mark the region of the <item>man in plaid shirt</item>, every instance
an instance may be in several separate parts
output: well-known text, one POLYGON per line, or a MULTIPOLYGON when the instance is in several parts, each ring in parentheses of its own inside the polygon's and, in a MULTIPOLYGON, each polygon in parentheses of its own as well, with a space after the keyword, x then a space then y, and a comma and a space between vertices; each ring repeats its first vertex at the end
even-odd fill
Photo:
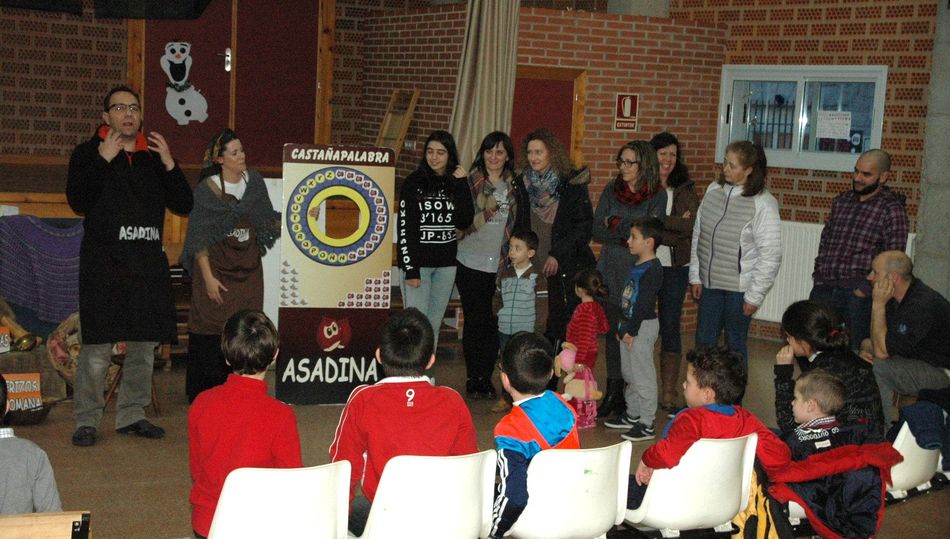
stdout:
POLYGON ((871 297, 869 284, 866 278, 871 268, 872 261, 879 253, 890 250, 905 251, 909 228, 904 196, 884 186, 891 176, 889 154, 877 148, 862 153, 855 165, 851 190, 842 193, 833 200, 829 218, 822 232, 813 274, 814 285, 809 299, 827 304, 835 308, 842 317, 850 331, 853 349, 858 350, 862 341, 870 336, 871 297))

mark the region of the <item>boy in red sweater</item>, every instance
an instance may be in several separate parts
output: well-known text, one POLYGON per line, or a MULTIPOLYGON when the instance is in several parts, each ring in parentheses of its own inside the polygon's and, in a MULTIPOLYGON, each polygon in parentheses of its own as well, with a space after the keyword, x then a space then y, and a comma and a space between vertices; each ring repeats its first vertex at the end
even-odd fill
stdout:
POLYGON ((687 357, 688 367, 684 393, 688 408, 678 413, 668 424, 659 441, 644 452, 635 474, 630 477, 627 508, 634 509, 639 507, 654 469, 675 467, 693 443, 702 438, 722 439, 740 437, 755 432, 758 436, 756 456, 766 472, 771 473, 785 467, 790 460, 790 451, 787 445, 752 414, 736 404, 743 394, 747 379, 741 356, 723 347, 709 347, 692 350, 687 357))
POLYGON ((435 386, 423 373, 435 363, 433 330, 427 318, 418 309, 410 308, 394 313, 383 327, 380 344, 375 357, 381 365, 386 377, 373 385, 361 385, 353 390, 343 411, 330 450, 331 461, 349 460, 351 464, 351 481, 349 529, 356 536, 362 535, 379 480, 388 461, 398 455, 445 456, 463 455, 477 452, 474 427, 471 415, 460 395, 453 389, 435 386), (355 496, 355 488, 362 478, 362 496, 355 496))
POLYGON ((222 339, 223 355, 233 371, 224 384, 201 392, 194 401, 189 411, 188 424, 191 474, 193 482, 190 498, 192 506, 192 526, 196 537, 202 538, 208 536, 218 500, 226 477, 232 470, 243 467, 278 468, 302 467, 301 451, 295 414, 291 408, 267 395, 267 386, 264 380, 267 367, 276 357, 279 346, 279 336, 275 327, 263 312, 247 310, 236 313, 225 324, 222 339))

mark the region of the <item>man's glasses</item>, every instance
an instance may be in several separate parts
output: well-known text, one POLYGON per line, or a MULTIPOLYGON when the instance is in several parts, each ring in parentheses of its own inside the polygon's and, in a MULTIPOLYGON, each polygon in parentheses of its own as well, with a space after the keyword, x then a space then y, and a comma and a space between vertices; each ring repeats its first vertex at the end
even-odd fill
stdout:
POLYGON ((113 111, 120 114, 128 111, 132 113, 137 113, 141 112, 141 107, 137 104, 126 104, 118 103, 110 105, 109 110, 113 111))
POLYGON ((615 164, 619 167, 617 168, 631 167, 635 165, 639 164, 639 161, 635 161, 622 159, 617 159, 615 164))

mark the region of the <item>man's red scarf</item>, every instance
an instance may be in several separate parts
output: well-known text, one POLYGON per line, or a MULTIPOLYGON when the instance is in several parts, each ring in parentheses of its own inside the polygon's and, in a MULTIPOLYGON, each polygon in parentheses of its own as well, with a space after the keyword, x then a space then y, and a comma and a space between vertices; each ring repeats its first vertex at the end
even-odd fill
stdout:
MULTIPOLYGON (((135 146, 133 153, 141 151, 149 152, 147 140, 141 132, 137 132, 135 146)), ((97 136, 104 141, 107 136, 110 129, 109 125, 104 124, 97 130, 97 136)), ((126 156, 130 164, 132 159, 131 154, 126 151, 126 156)))

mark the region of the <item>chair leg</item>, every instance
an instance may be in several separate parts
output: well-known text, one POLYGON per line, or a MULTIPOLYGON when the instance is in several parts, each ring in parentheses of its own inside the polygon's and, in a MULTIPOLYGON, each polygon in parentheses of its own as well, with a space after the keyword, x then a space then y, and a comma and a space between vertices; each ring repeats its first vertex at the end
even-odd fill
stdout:
POLYGON ((151 396, 151 402, 155 415, 159 417, 161 416, 161 410, 157 390, 155 385, 154 376, 152 381, 151 396))
POLYGON ((112 383, 108 389, 104 403, 103 408, 107 407, 112 400, 115 396, 116 392, 121 381, 123 372, 122 365, 119 365, 119 368, 114 378, 112 383))
MULTIPOLYGON (((104 408, 108 406, 110 402, 114 399, 123 375, 122 365, 121 364, 112 383, 108 389, 104 403, 104 408)), ((155 382, 153 376, 151 391, 151 404, 156 416, 161 416, 161 409, 155 382)))

